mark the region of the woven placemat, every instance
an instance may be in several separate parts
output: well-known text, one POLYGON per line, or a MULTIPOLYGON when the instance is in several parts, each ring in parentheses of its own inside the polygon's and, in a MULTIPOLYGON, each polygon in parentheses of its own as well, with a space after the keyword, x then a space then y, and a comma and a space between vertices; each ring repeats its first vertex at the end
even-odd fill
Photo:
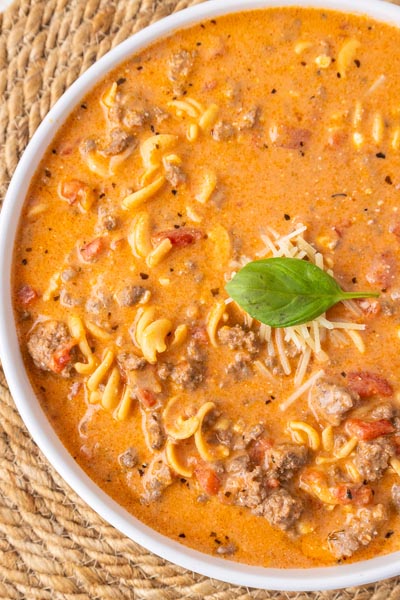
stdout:
MULTIPOLYGON (((31 439, 15 408, 3 374, 0 369, 0 598, 10 600, 101 600, 106 599, 171 600, 183 598, 211 600, 256 599, 282 600, 286 598, 321 600, 400 600, 400 577, 373 585, 336 592, 320 592, 305 594, 259 591, 230 585, 194 574, 160 559, 125 537, 104 521, 73 493, 48 463, 31 439)), ((21 153, 44 116, 69 85, 98 58, 133 33, 159 18, 199 1, 192 0, 17 0, 0 18, 0 201, 4 196, 7 186, 21 153)))

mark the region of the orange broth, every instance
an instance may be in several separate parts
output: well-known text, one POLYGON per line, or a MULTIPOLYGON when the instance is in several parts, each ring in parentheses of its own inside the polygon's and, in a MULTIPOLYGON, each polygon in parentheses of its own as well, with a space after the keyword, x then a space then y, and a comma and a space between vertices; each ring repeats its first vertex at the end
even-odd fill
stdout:
MULTIPOLYGON (((244 12, 201 23, 163 39, 126 61, 101 81, 73 111, 52 142, 29 188, 14 252, 15 316, 26 367, 39 400, 59 437, 77 462, 103 490, 144 523, 184 545, 245 563, 273 567, 310 567, 363 559, 397 550, 400 519, 391 499, 391 487, 400 477, 389 463, 381 476, 366 483, 345 473, 345 465, 354 455, 318 465, 316 457, 332 457, 332 450, 308 449, 307 462, 293 475, 267 477, 261 496, 283 488, 302 500, 302 514, 284 532, 224 487, 229 461, 242 452, 252 456, 260 440, 309 446, 304 431, 296 437, 287 425, 293 421, 309 424, 320 435, 330 425, 309 408, 308 390, 284 411, 280 405, 297 389, 294 380, 299 359, 290 342, 283 345, 291 373, 284 373, 274 330, 269 347, 259 328, 233 303, 227 303, 213 330, 209 316, 228 298, 224 283, 247 261, 271 255, 263 236, 287 236, 302 224, 308 228, 298 236, 312 244, 343 289, 380 291, 377 304, 338 305, 328 313, 327 319, 366 325, 351 338, 343 329, 336 338, 321 328, 323 359, 312 351, 300 386, 320 370, 338 385, 346 385, 348 372, 372 373, 390 385, 390 393, 364 393, 348 416, 369 420, 372 409, 388 403, 392 408, 390 439, 395 439, 399 367, 399 217, 397 213, 400 194, 400 31, 363 17, 316 9, 287 8, 244 12), (330 479, 330 490, 339 485, 371 489, 370 505, 383 504, 387 513, 371 543, 361 545, 350 558, 332 554, 327 539, 331 531, 342 530, 349 514, 359 514, 354 498, 347 503, 328 504, 299 486, 303 471, 315 468, 330 479), (75 355, 67 353, 44 368, 34 364, 26 342, 47 318, 61 322, 71 331, 71 316, 80 320, 93 360, 93 370, 78 374, 72 364, 89 364, 80 335, 71 333, 75 355), (163 414, 171 398, 178 398, 174 426, 194 416, 206 402, 215 403, 202 427, 214 459, 204 461, 193 436, 180 440, 170 435, 163 414), (156 499, 143 500, 143 481, 155 455, 170 469, 171 481, 156 499), (164 331, 155 362, 143 347, 159 333, 136 333, 139 320, 145 314, 164 331), (222 343, 219 330, 238 326, 243 337, 253 330, 258 346, 256 350, 222 343), (115 358, 122 352, 145 358, 145 367, 127 372, 115 358), (87 386, 108 349, 114 360, 98 385, 87 386), (146 419, 155 410, 162 439, 151 449, 146 419), (144 141, 158 134, 177 137, 168 144, 145 154, 144 141), (242 449, 236 440, 261 423, 264 432, 242 449), (175 458, 191 476, 176 473, 165 453, 168 442, 175 458), (199 345, 201 360, 190 362, 187 352, 191 339, 199 345), (163 257, 147 258, 165 240, 172 242, 163 257), (141 296, 137 302, 120 296, 126 286, 141 296), (128 448, 134 448, 131 464, 119 458, 128 448), (160 178, 160 188, 150 195, 147 187, 160 178), (104 389, 115 370, 114 388, 104 389), (178 326, 183 339, 172 342, 178 326), (143 188, 146 199, 131 195, 143 188), (125 393, 124 414, 117 412, 125 393), (65 378, 59 371, 72 366, 65 378), (123 208, 127 196, 133 204, 123 208)), ((344 419, 332 429, 339 442, 346 435, 344 419)))

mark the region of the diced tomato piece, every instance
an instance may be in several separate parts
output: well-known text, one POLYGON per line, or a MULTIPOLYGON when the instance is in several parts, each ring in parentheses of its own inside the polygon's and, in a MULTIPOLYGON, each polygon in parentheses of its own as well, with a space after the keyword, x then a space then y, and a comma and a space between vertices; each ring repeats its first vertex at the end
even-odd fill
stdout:
POLYGON ((353 491, 353 495, 354 503, 357 505, 365 505, 369 504, 373 501, 373 497, 374 497, 373 491, 370 487, 366 486, 363 486, 356 489, 353 491))
POLYGON ((191 331, 192 338, 198 342, 202 344, 208 344, 209 342, 209 337, 208 337, 206 328, 201 326, 200 326, 193 328, 191 331))
POLYGON ((194 470, 194 474, 197 480, 202 488, 206 494, 211 495, 216 495, 220 488, 221 483, 215 471, 212 467, 208 465, 204 462, 198 462, 194 470))
POLYGON ((64 181, 60 184, 59 193, 62 199, 66 200, 71 205, 82 199, 90 190, 88 186, 83 182, 76 179, 64 181))
POLYGON ((184 247, 192 244, 196 241, 201 239, 205 237, 203 231, 193 228, 188 228, 183 227, 176 229, 163 231, 159 232, 152 237, 152 241, 157 244, 158 244, 165 239, 169 239, 172 245, 178 247, 184 247))
POLYGON ((339 484, 331 489, 332 493, 338 499, 338 504, 343 505, 351 504, 360 505, 365 505, 370 503, 373 499, 373 494, 372 489, 366 486, 356 487, 351 486, 344 484, 339 484))
POLYGON ((344 505, 352 503, 353 499, 353 491, 351 486, 344 484, 340 484, 331 488, 331 491, 337 500, 339 505, 344 505))
POLYGON ((356 418, 348 419, 345 426, 346 431, 349 435, 357 437, 359 440, 368 441, 376 438, 380 436, 393 433, 395 429, 389 420, 385 419, 369 422, 356 418))
POLYGON ((22 285, 18 290, 17 292, 17 296, 19 303, 25 306, 29 305, 32 301, 36 299, 38 296, 37 292, 29 285, 25 284, 27 285, 22 285))
POLYGON ((66 366, 70 363, 72 359, 71 354, 71 350, 76 344, 76 342, 72 342, 62 348, 61 348, 54 353, 52 357, 52 362, 51 366, 52 370, 56 373, 61 373, 66 366))
POLYGON ((145 408, 149 408, 153 407, 156 403, 157 401, 156 394, 150 390, 145 388, 139 388, 137 391, 137 396, 139 401, 145 408))
POLYGON ((350 372, 347 379, 349 388, 356 393, 362 398, 366 398, 378 394, 384 396, 391 396, 393 393, 393 388, 387 380, 374 373, 363 371, 358 372, 350 372))
POLYGON ((260 465, 264 463, 265 455, 266 451, 272 448, 273 445, 270 439, 264 438, 259 438, 249 447, 249 455, 251 460, 256 464, 260 465))
POLYGON ((89 242, 79 249, 79 253, 81 257, 84 262, 91 262, 95 261, 104 249, 103 237, 99 237, 89 242))

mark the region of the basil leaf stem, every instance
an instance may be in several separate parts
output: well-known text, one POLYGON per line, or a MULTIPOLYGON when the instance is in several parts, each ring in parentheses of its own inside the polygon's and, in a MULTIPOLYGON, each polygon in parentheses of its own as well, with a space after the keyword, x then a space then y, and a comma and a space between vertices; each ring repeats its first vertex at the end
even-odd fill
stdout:
POLYGON ((274 257, 250 262, 239 271, 226 285, 226 289, 231 298, 252 317, 272 327, 279 328, 302 324, 313 320, 340 301, 348 299, 377 297, 380 293, 370 292, 346 292, 342 290, 336 280, 327 273, 312 263, 302 259, 279 257, 274 257))

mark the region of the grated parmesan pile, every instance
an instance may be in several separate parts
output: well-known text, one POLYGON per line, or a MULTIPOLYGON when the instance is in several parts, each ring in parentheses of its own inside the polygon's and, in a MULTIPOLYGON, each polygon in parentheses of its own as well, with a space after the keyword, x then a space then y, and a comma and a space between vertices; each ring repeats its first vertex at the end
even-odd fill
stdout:
MULTIPOLYGON (((255 364, 259 371, 273 382, 275 377, 268 366, 272 359, 276 358, 284 374, 291 375, 293 370, 293 363, 288 357, 295 351, 294 360, 298 362, 295 367, 293 383, 294 387, 293 393, 281 403, 280 408, 285 411, 296 399, 306 392, 323 373, 323 364, 330 359, 323 349, 323 345, 328 336, 334 345, 346 345, 352 342, 360 353, 364 353, 365 349, 364 344, 359 332, 365 329, 365 325, 357 322, 328 320, 325 313, 305 324, 284 328, 273 328, 264 324, 259 324, 259 335, 265 342, 267 346, 267 357, 265 361, 257 360, 255 364), (320 363, 321 369, 313 373, 310 378, 303 383, 311 357, 316 363, 320 363)), ((333 276, 333 271, 325 266, 323 255, 304 239, 303 233, 308 229, 305 225, 299 224, 294 231, 282 237, 270 227, 268 233, 260 235, 265 247, 257 254, 257 258, 280 257, 306 259, 333 276)), ((362 316, 362 312, 356 303, 351 300, 346 300, 342 302, 353 317, 358 319, 362 316)), ((233 261, 230 265, 235 269, 240 269, 253 259, 243 256, 237 261, 233 261)), ((245 323, 249 328, 253 323, 253 319, 245 313, 245 323)), ((226 302, 231 302, 230 297, 226 302)))

